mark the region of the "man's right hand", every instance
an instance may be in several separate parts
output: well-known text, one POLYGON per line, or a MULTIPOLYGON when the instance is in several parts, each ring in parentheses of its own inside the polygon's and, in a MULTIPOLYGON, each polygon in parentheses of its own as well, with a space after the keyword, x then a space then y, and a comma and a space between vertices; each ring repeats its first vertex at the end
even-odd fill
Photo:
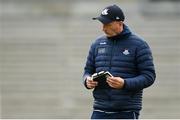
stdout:
POLYGON ((90 78, 92 77, 87 77, 86 82, 87 87, 90 89, 91 89, 95 88, 98 84, 98 82, 96 81, 94 81, 90 78))

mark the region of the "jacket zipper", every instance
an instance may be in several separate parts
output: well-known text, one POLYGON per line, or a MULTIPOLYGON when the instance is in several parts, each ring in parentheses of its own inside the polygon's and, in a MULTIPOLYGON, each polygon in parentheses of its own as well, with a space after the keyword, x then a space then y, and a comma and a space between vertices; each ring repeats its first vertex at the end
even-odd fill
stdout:
MULTIPOLYGON (((111 63, 112 65, 112 59, 114 51, 114 47, 116 43, 116 40, 113 40, 113 46, 112 47, 110 60, 109 72, 111 72, 111 67, 112 69, 111 63)), ((109 101, 111 101, 111 88, 109 94, 109 95, 108 99, 109 97, 109 101)))
POLYGON ((114 45, 116 44, 116 40, 113 40, 113 44, 111 52, 110 63, 110 67, 109 65, 110 72, 112 67, 112 65, 111 67, 112 61, 112 59, 114 51, 114 45))

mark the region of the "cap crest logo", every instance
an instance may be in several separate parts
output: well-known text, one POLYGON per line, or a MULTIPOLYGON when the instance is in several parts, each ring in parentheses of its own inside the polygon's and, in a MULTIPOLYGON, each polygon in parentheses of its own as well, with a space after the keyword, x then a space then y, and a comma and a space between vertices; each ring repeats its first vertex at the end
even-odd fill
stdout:
POLYGON ((102 15, 107 15, 108 13, 108 9, 104 9, 102 12, 102 15))

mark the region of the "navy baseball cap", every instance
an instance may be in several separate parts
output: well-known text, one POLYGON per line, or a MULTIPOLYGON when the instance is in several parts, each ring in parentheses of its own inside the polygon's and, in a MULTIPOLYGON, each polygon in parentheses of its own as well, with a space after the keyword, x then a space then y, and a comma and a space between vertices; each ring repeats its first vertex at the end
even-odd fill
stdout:
POLYGON ((119 6, 115 5, 109 5, 111 6, 106 6, 108 7, 104 8, 100 16, 93 18, 93 20, 98 20, 104 24, 105 24, 115 21, 124 21, 125 17, 123 12, 121 8, 119 6))

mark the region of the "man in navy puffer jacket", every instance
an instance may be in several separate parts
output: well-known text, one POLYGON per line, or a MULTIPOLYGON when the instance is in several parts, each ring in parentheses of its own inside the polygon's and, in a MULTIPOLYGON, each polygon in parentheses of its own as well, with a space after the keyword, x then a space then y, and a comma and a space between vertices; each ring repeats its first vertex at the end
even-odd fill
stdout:
POLYGON ((87 60, 84 70, 84 74, 83 78, 85 87, 89 89, 94 89, 93 92, 94 100, 93 113, 91 117, 93 119, 137 119, 140 111, 142 107, 142 99, 143 89, 153 84, 155 79, 155 72, 151 50, 146 42, 137 36, 132 33, 129 29, 124 23, 124 19, 125 19, 123 11, 116 5, 111 5, 104 9, 99 17, 93 18, 95 20, 99 20, 103 25, 103 30, 106 35, 98 38, 91 46, 87 60), (108 86, 103 88, 97 81, 92 80, 92 74, 100 72, 101 71, 109 71, 113 76, 106 79, 108 86))

